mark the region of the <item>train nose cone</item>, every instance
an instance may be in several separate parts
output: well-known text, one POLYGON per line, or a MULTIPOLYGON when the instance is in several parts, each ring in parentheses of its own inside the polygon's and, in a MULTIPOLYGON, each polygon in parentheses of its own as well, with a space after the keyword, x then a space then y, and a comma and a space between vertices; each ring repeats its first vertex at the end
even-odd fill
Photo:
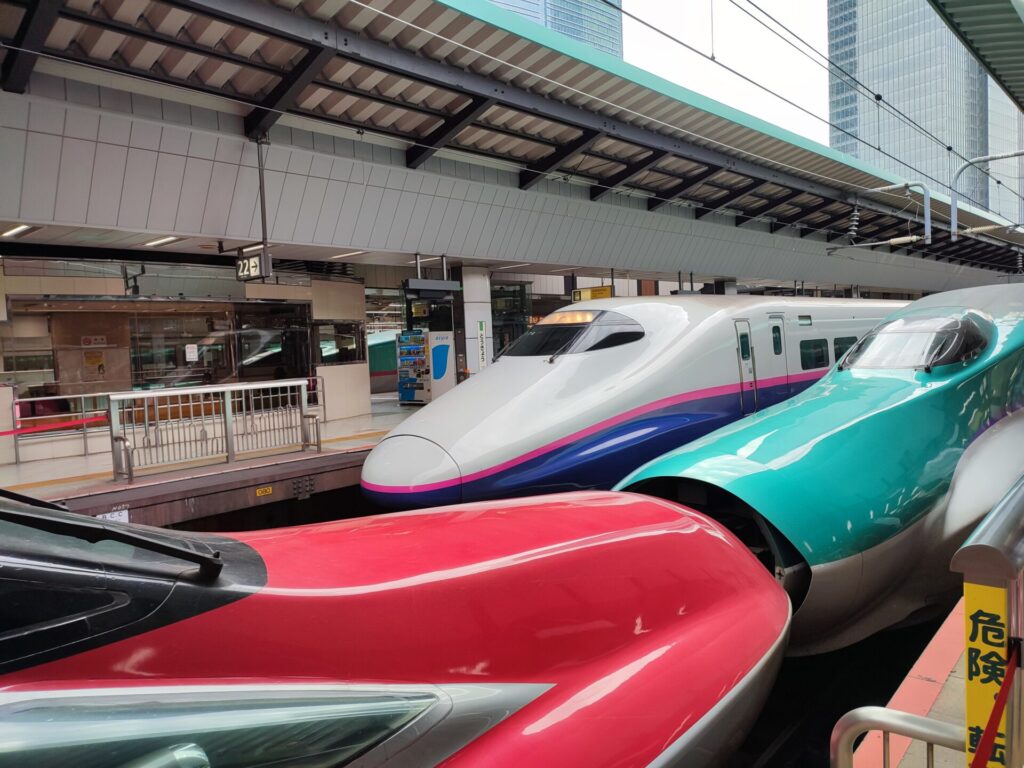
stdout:
POLYGON ((371 500, 389 507, 402 509, 459 503, 461 499, 461 470, 450 455, 438 445, 424 438, 408 435, 398 435, 384 440, 373 449, 365 461, 362 469, 361 484, 364 492, 371 500))

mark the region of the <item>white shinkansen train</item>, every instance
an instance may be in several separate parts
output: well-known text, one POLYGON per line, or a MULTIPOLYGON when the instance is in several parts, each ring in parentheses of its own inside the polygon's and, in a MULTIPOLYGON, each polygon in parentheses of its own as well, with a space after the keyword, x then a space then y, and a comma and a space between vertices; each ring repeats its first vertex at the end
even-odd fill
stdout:
POLYGON ((644 463, 745 415, 787 399, 818 380, 861 336, 904 302, 851 299, 694 295, 673 297, 614 298, 582 302, 552 313, 509 347, 495 363, 400 423, 369 455, 362 470, 361 487, 371 499, 391 507, 405 508, 581 489, 607 489, 644 463))

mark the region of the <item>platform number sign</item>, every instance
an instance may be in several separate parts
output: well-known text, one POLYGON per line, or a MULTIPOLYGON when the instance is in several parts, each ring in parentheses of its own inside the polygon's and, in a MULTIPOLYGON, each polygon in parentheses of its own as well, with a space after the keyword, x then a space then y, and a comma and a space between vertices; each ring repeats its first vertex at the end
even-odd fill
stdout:
MULTIPOLYGON (((1003 588, 964 582, 966 649, 964 660, 966 684, 966 766, 972 766, 978 746, 993 710, 994 702, 1007 673, 1009 635, 1007 590, 1003 588)), ((1004 711, 998 725, 986 768, 994 768, 1007 765, 1006 716, 1004 711)))
POLYGON ((236 278, 240 281, 250 281, 263 279, 271 276, 271 263, 269 251, 254 253, 239 253, 236 258, 236 278))

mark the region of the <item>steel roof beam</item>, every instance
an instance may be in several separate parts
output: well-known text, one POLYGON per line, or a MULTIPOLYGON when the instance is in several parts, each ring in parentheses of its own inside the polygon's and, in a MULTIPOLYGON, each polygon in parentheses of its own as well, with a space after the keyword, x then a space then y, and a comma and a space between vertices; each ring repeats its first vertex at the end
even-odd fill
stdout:
POLYGON ((702 165, 715 165, 735 173, 788 188, 800 188, 817 196, 844 200, 847 195, 838 189, 681 140, 513 86, 470 71, 459 69, 413 52, 354 34, 335 25, 295 14, 276 6, 252 3, 248 0, 168 0, 169 4, 305 45, 315 42, 326 47, 333 47, 338 54, 380 69, 469 95, 495 98, 497 102, 527 114, 533 114, 586 130, 591 130, 646 149, 664 151, 702 165))
POLYGON ((992 244, 983 244, 986 246, 964 257, 972 261, 977 265, 1007 267, 1010 265, 1003 262, 1009 259, 1009 255, 1001 248, 992 244))
POLYGON ((438 151, 443 148, 463 130, 474 122, 496 103, 494 99, 481 97, 472 97, 471 102, 458 112, 451 115, 436 128, 412 146, 406 150, 406 167, 413 169, 418 168, 438 151))
POLYGON ((62 0, 37 0, 27 6, 13 41, 13 48, 8 49, 0 70, 0 86, 6 91, 23 94, 39 53, 45 45, 46 40, 58 19, 62 0))
POLYGON ((703 182, 723 169, 720 165, 709 164, 707 167, 680 182, 659 195, 648 200, 648 210, 652 211, 683 195, 686 191, 703 182))
MULTIPOLYGON (((273 38, 286 40, 305 47, 315 45, 332 50, 339 55, 375 68, 451 91, 455 90, 467 95, 495 99, 498 103, 516 110, 639 146, 650 150, 664 151, 700 165, 713 165, 761 183, 766 182, 852 205, 859 200, 856 191, 831 187, 814 180, 763 165, 559 101, 471 71, 461 69, 402 48, 361 36, 332 23, 293 13, 279 6, 242 0, 165 0, 168 4, 247 29, 260 31, 273 38)), ((884 203, 872 201, 871 208, 908 221, 919 221, 916 217, 884 203)), ((526 168, 526 186, 532 185, 539 177, 533 168, 526 168)))
POLYGON ((776 209, 788 203, 797 197, 804 194, 803 190, 792 190, 780 197, 768 200, 767 206, 759 210, 752 215, 743 215, 737 216, 734 222, 735 226, 739 227, 753 220, 758 219, 776 209))
POLYGON ((770 233, 774 233, 786 227, 795 224, 801 220, 818 212, 834 204, 835 200, 823 199, 820 202, 802 209, 796 213, 786 217, 779 218, 770 224, 770 233))
POLYGON ((249 139, 261 139, 280 117, 282 113, 292 108, 301 92, 321 73, 328 62, 334 57, 335 53, 330 49, 317 46, 309 48, 298 63, 277 83, 255 109, 244 117, 244 132, 249 139))
POLYGON ((552 153, 520 170, 519 179, 519 188, 525 190, 531 188, 548 174, 558 169, 568 158, 585 150, 604 135, 596 131, 585 131, 574 140, 555 149, 552 153))
MULTIPOLYGON (((235 54, 228 51, 209 48, 181 39, 114 20, 94 16, 72 8, 65 7, 60 10, 60 17, 82 24, 112 31, 128 36, 133 36, 177 50, 185 51, 227 63, 265 73, 278 78, 285 78, 287 71, 260 61, 235 54)), ((446 117, 447 113, 442 110, 409 103, 381 94, 361 90, 316 76, 311 82, 328 90, 399 108, 414 114, 431 117, 446 117)))
POLYGON ((280 78, 286 75, 287 71, 260 61, 235 54, 225 50, 218 50, 194 43, 186 39, 173 37, 153 30, 136 26, 108 18, 103 18, 69 7, 62 7, 59 13, 60 17, 84 25, 115 32, 119 34, 138 38, 177 50, 185 51, 216 60, 265 73, 280 78))
POLYGON ((647 170, 669 155, 669 151, 657 150, 647 154, 643 159, 627 164, 625 168, 609 177, 601 185, 595 185, 590 188, 590 200, 597 201, 617 187, 633 177, 647 170))
POLYGON ((728 207, 734 202, 754 192, 761 187, 764 186, 764 182, 759 182, 755 179, 752 184, 745 185, 741 188, 737 189, 732 189, 725 195, 719 198, 714 199, 707 204, 702 204, 700 208, 695 212, 695 218, 700 219, 714 212, 728 207))
POLYGON ((964 247, 954 247, 943 252, 935 257, 938 260, 945 259, 950 262, 954 259, 961 260, 975 256, 988 248, 988 244, 982 243, 970 245, 964 247))
POLYGON ((844 220, 849 218, 852 212, 852 208, 839 213, 835 213, 831 215, 824 220, 813 224, 808 224, 806 229, 803 229, 800 233, 800 237, 804 237, 826 229, 844 220))

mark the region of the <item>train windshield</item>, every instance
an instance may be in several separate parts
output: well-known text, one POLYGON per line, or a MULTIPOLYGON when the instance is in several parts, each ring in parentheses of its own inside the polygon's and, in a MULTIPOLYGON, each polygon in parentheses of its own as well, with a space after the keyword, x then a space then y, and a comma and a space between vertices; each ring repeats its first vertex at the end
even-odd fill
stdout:
POLYGON ((979 326, 970 317, 954 318, 945 317, 915 318, 895 319, 879 326, 854 345, 840 365, 840 369, 921 369, 929 372, 934 367, 969 361, 978 356, 987 345, 987 339, 979 326))
POLYGON ((638 322, 618 313, 609 311, 568 310, 551 313, 508 347, 503 354, 510 356, 548 356, 579 353, 605 349, 636 341, 644 337, 644 330, 638 322))

